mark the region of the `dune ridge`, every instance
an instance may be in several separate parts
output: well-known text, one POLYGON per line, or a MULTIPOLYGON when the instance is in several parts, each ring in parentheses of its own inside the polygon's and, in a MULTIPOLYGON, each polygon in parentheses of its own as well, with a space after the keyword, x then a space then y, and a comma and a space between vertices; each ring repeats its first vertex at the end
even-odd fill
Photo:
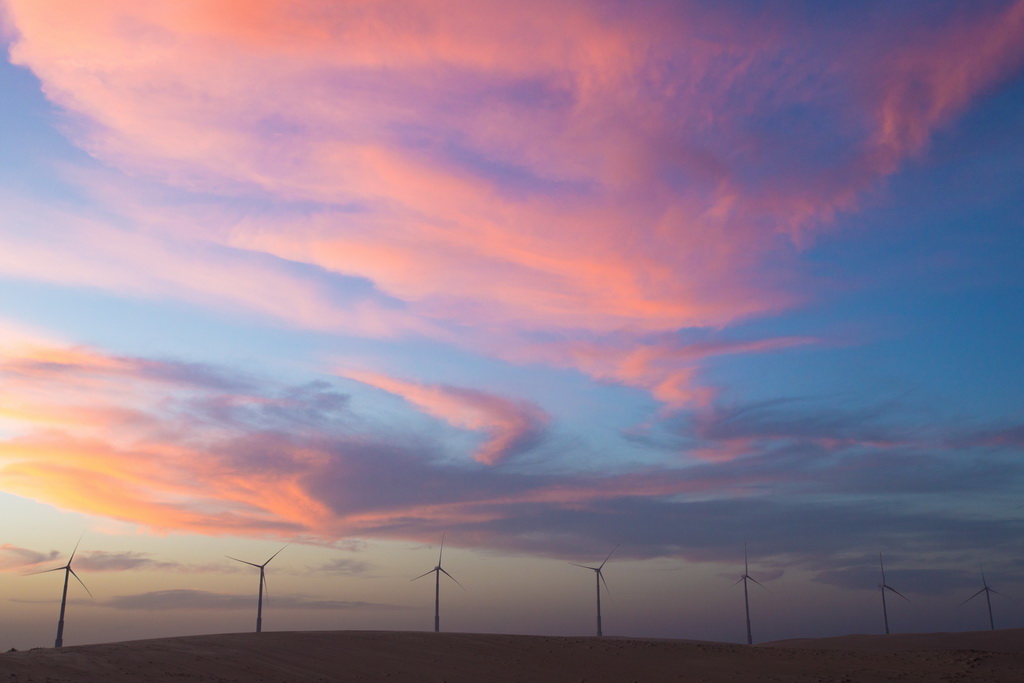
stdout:
POLYGON ((191 636, 11 652, 0 655, 0 680, 13 682, 192 681, 228 683, 318 681, 431 681, 453 683, 488 681, 578 682, 663 681, 958 681, 1002 682, 1019 681, 1024 667, 1024 628, 1000 631, 879 636, 856 635, 833 638, 789 640, 750 646, 711 642, 610 637, 568 637, 450 633, 354 631, 276 632, 191 636))

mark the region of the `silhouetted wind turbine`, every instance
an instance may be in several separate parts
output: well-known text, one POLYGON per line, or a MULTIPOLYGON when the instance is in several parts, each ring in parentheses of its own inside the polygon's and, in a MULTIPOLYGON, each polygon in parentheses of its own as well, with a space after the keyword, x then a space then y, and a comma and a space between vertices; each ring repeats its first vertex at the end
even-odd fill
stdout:
MULTIPOLYGON (((259 633, 262 629, 262 617, 263 595, 264 589, 266 585, 265 572, 265 566, 289 545, 286 545, 279 550, 266 561, 262 564, 257 564, 229 556, 224 556, 229 559, 258 568, 260 570, 258 608, 256 624, 256 632, 259 633)), ((269 599, 269 588, 267 588, 268 597, 269 599)))
POLYGON ((602 572, 603 567, 619 545, 617 544, 609 553, 601 564, 597 567, 592 567, 575 563, 569 563, 575 566, 589 569, 595 571, 596 591, 597 636, 602 636, 601 604, 600 599, 600 585, 604 582, 606 591, 609 590, 602 572))
POLYGON ((744 586, 744 594, 745 604, 746 622, 747 644, 752 646, 752 638, 749 608, 749 601, 747 581, 752 581, 766 590, 768 589, 754 579, 749 574, 747 550, 747 545, 745 541, 744 546, 744 573, 740 579, 734 584, 734 586, 742 582, 744 586))
POLYGON ((909 604, 909 599, 904 596, 886 583, 884 569, 884 565, 882 561, 882 554, 880 553, 879 555, 882 581, 879 587, 881 591, 882 598, 883 614, 886 634, 890 634, 887 613, 885 590, 891 591, 908 602, 909 604))
POLYGON ((444 536, 443 532, 437 565, 431 570, 410 580, 413 581, 433 573, 435 574, 435 604, 434 627, 434 632, 439 632, 439 578, 441 573, 443 573, 455 582, 461 588, 465 589, 458 581, 441 566, 441 560, 443 552, 444 536))
POLYGON ((64 570, 65 574, 59 618, 55 642, 55 648, 62 648, 63 638, 64 620, 69 579, 69 575, 74 575, 75 577, 91 597, 93 596, 84 583, 73 570, 70 566, 81 540, 81 536, 65 566, 36 572, 32 572, 28 575, 45 573, 64 570))
POLYGON ((965 604, 982 593, 985 593, 991 630, 995 630, 991 604, 990 593, 995 593, 1003 597, 1007 597, 988 586, 982 566, 981 570, 981 574, 983 581, 983 588, 978 591, 961 603, 961 605, 965 604))

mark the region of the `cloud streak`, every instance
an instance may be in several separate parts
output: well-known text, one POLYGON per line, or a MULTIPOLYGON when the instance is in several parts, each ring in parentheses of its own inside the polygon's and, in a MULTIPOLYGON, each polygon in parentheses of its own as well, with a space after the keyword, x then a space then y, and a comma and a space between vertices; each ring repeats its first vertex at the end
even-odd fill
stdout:
MULTIPOLYGON (((359 405, 324 383, 285 388, 250 375, 242 383, 223 368, 204 368, 199 376, 219 378, 198 383, 187 362, 180 371, 151 372, 149 363, 79 348, 47 352, 48 364, 41 366, 38 355, 6 359, 3 368, 31 368, 38 405, 59 401, 69 415, 75 412, 65 388, 83 379, 107 392, 85 396, 96 411, 119 415, 106 401, 128 400, 135 406, 132 420, 110 419, 106 438, 72 420, 54 428, 54 410, 44 430, 27 418, 25 433, 0 441, 0 478, 6 491, 76 510, 167 530, 332 542, 339 537, 431 539, 443 528, 469 546, 555 556, 586 551, 628 538, 622 554, 635 557, 680 556, 703 561, 729 552, 741 538, 753 537, 794 558, 839 557, 876 543, 880 527, 938 552, 962 552, 980 543, 1003 544, 1021 532, 1019 521, 1007 519, 1001 501, 1011 499, 1024 476, 1013 443, 992 447, 989 432, 923 432, 901 420, 896 404, 855 409, 797 400, 728 407, 717 404, 665 422, 685 438, 674 448, 699 457, 603 472, 562 461, 547 469, 510 469, 467 458, 453 458, 440 443, 352 417, 359 405), (973 504, 974 519, 930 510, 935 501, 971 500, 983 491, 987 504, 973 504), (965 438, 990 454, 984 459, 964 457, 965 438), (718 448, 731 453, 728 458, 703 457, 718 448), (156 393, 138 395, 132 389, 137 382, 156 393), (228 391, 244 385, 245 395, 228 391)), ((182 568, 142 553, 83 553, 82 566, 93 571, 182 568)), ((425 390, 416 401, 440 400, 445 409, 464 409, 467 396, 486 410, 519 404, 483 400, 474 394, 401 383, 391 388, 425 390)), ((371 569, 359 561, 341 561, 322 570, 359 575, 371 569)), ((41 561, 45 555, 11 547, 6 554, 23 563, 41 561)))
POLYGON ((69 129, 77 144, 115 167, 184 191, 263 202, 269 209, 255 216, 204 201, 187 205, 117 200, 131 230, 65 217, 62 239, 7 235, 0 270, 10 276, 98 287, 255 312, 305 328, 379 336, 420 335, 452 343, 467 332, 505 359, 515 354, 524 333, 559 332, 577 347, 591 335, 642 335, 620 346, 605 344, 604 379, 640 386, 671 407, 708 400, 690 369, 645 362, 642 336, 692 328, 714 328, 783 309, 804 299, 798 274, 781 276, 807 243, 930 142, 932 134, 1024 62, 1019 35, 1024 4, 999 2, 970 13, 944 10, 922 28, 911 10, 879 30, 846 31, 780 12, 770 20, 696 3, 651 4, 641 12, 616 4, 522 2, 500 14, 488 3, 380 3, 356 9, 321 2, 191 5, 173 12, 166 5, 72 4, 10 0, 11 57, 37 74, 49 99, 71 114, 69 129), (86 241, 106 251, 80 257, 86 241))
POLYGON ((40 564, 56 560, 61 554, 56 550, 45 553, 4 543, 0 547, 0 571, 20 570, 27 568, 32 568, 40 564))
POLYGON ((485 464, 494 465, 507 458, 529 450, 540 442, 550 417, 539 408, 524 401, 514 401, 476 390, 442 385, 428 385, 400 380, 376 373, 346 372, 347 377, 399 396, 429 414, 443 419, 455 427, 483 431, 488 439, 473 454, 474 459, 485 464))

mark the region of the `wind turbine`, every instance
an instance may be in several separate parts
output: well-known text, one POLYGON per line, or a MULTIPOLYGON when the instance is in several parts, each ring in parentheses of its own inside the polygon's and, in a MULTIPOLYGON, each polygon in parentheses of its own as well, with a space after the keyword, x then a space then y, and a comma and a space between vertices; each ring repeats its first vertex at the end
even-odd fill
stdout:
POLYGON ((747 549, 747 545, 745 541, 744 546, 744 573, 737 582, 733 584, 734 586, 742 582, 744 587, 744 593, 746 620, 747 644, 752 646, 752 638, 749 609, 748 581, 752 581, 766 590, 768 589, 755 579, 749 575, 747 549))
POLYGON ((1002 594, 988 586, 982 566, 981 570, 981 574, 983 581, 983 588, 978 591, 961 603, 961 605, 965 604, 982 593, 985 593, 988 610, 989 621, 991 630, 995 630, 994 625, 990 595, 990 593, 995 593, 1002 596, 1002 594))
MULTIPOLYGON (((259 633, 262 629, 262 612, 264 587, 266 586, 265 571, 265 567, 271 561, 282 551, 289 545, 286 545, 279 550, 266 561, 262 564, 257 564, 229 556, 225 556, 229 559, 258 568, 260 570, 259 589, 258 608, 256 624, 256 632, 259 633)), ((269 597, 269 590, 267 587, 268 599, 269 597)))
POLYGON ((885 626, 885 633, 888 635, 890 631, 888 622, 885 591, 887 590, 891 591, 908 602, 909 604, 909 599, 904 596, 886 583, 884 569, 884 565, 882 561, 882 554, 879 553, 880 564, 882 581, 879 587, 880 589, 882 598, 883 614, 885 626))
POLYGON ((597 619, 597 636, 602 636, 601 604, 600 599, 600 588, 602 581, 605 585, 606 592, 609 590, 606 582, 603 576, 602 571, 603 567, 619 545, 617 544, 598 567, 593 567, 570 562, 570 564, 595 571, 597 619))
POLYGON ((71 567, 71 563, 79 545, 82 537, 81 536, 65 566, 34 572, 27 575, 46 573, 56 571, 65 571, 65 575, 62 596, 58 625, 55 642, 55 648, 61 648, 63 641, 64 620, 69 579, 69 575, 74 575, 75 577, 91 597, 93 597, 89 590, 71 567))
POLYGON ((441 566, 441 561, 445 535, 443 532, 437 565, 431 570, 411 580, 412 581, 422 578, 432 573, 435 573, 435 604, 434 627, 434 632, 439 632, 439 578, 441 573, 443 573, 455 582, 461 588, 465 589, 458 581, 441 566))

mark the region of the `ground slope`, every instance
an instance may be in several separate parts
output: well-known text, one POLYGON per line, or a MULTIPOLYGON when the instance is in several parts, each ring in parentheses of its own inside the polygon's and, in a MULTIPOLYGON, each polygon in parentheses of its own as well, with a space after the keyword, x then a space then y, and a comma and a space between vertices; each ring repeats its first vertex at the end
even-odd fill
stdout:
POLYGON ((426 681, 460 683, 528 681, 532 683, 651 681, 954 681, 1024 681, 1024 629, 991 632, 866 636, 790 641, 755 646, 668 640, 399 632, 278 632, 195 636, 13 652, 0 655, 0 683, 148 681, 208 682, 387 681, 426 681))

